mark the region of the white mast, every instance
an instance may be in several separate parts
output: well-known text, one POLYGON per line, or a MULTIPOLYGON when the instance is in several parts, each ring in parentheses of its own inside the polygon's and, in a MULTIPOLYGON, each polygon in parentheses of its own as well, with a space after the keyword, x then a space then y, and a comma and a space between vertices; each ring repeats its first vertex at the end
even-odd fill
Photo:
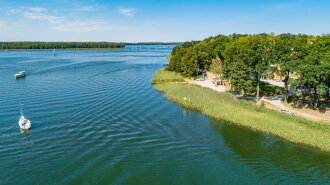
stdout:
POLYGON ((23 112, 22 107, 23 104, 20 104, 21 118, 23 116, 23 112))

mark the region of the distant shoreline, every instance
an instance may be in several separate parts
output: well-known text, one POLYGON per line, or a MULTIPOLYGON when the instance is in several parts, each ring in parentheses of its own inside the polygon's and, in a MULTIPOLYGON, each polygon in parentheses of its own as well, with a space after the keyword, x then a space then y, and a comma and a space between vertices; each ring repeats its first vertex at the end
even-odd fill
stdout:
MULTIPOLYGON (((87 49, 120 49, 129 48, 127 47, 124 47, 120 48, 60 48, 58 49, 54 48, 57 50, 72 50, 87 49)), ((0 49, 0 51, 7 51, 5 50, 9 51, 22 50, 54 50, 52 49, 0 49)))

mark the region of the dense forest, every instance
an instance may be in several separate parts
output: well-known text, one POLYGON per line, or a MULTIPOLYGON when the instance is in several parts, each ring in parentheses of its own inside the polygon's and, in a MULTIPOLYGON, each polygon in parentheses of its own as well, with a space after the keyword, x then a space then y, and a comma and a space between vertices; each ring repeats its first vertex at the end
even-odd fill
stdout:
MULTIPOLYGON (((288 34, 282 34, 278 35, 262 33, 254 35, 240 34, 233 34, 228 36, 220 35, 214 37, 210 37, 201 41, 196 41, 186 42, 173 48, 167 69, 171 71, 175 71, 187 76, 198 76, 204 69, 221 74, 222 79, 230 81, 232 90, 243 94, 252 89, 256 91, 257 100, 259 99, 260 83, 262 77, 270 77, 275 74, 281 76, 285 84, 287 94, 290 88, 302 91, 304 101, 307 94, 309 98, 309 106, 314 109, 318 106, 319 100, 323 98, 327 103, 329 97, 330 75, 330 35, 317 36, 288 34)), ((287 95, 284 100, 287 101, 287 95)))
POLYGON ((0 42, 0 49, 4 50, 7 49, 54 49, 52 48, 60 49, 81 48, 124 48, 126 44, 121 43, 107 42, 0 42))
POLYGON ((139 42, 135 43, 125 43, 125 45, 178 45, 183 43, 181 42, 139 42))

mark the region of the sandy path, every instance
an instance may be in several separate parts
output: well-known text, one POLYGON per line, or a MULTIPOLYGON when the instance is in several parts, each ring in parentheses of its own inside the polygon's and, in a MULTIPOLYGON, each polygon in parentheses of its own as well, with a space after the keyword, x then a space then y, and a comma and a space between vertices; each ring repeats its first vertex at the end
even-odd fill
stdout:
MULTIPOLYGON (((290 114, 292 114, 296 115, 315 120, 319 120, 324 121, 328 123, 330 123, 330 119, 328 117, 324 116, 318 116, 299 111, 289 108, 285 106, 281 103, 281 99, 285 96, 283 95, 279 95, 277 96, 267 97, 263 97, 259 100, 262 100, 273 105, 286 112, 290 114)), ((224 85, 216 86, 209 80, 207 79, 203 81, 198 81, 194 80, 190 81, 191 83, 212 89, 219 92, 225 92, 226 88, 224 85)), ((267 82, 275 85, 284 86, 283 84, 285 84, 282 82, 269 81, 267 82)), ((244 97, 247 99, 253 99, 255 100, 257 98, 253 97, 249 96, 250 97, 244 97)), ((237 95, 237 97, 241 97, 243 96, 237 95)))
POLYGON ((307 118, 309 118, 315 120, 319 120, 324 121, 328 123, 330 123, 330 119, 328 117, 324 116, 318 116, 314 115, 299 111, 289 108, 281 103, 281 99, 282 99, 284 95, 280 95, 278 96, 268 97, 264 97, 260 99, 271 104, 275 106, 288 113, 300 116, 307 118))
POLYGON ((262 79, 261 81, 267 83, 277 86, 281 87, 285 87, 285 86, 284 82, 280 81, 281 82, 278 82, 274 80, 266 80, 262 79))
POLYGON ((203 81, 195 81, 197 80, 190 81, 193 83, 201 86, 204 87, 210 88, 216 91, 221 92, 225 92, 226 87, 222 85, 216 86, 209 80, 207 79, 203 81))

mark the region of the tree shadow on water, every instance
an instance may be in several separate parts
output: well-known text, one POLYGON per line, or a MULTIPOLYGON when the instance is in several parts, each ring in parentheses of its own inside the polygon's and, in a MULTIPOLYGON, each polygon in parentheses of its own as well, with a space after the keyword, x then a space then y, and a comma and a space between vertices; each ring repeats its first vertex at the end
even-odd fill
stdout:
POLYGON ((261 175, 265 179, 272 179, 273 182, 277 180, 282 182, 284 177, 291 178, 289 182, 300 183, 312 182, 316 183, 325 182, 323 183, 329 182, 330 178, 329 163, 330 165, 330 155, 308 147, 300 146, 283 141, 279 139, 255 132, 243 127, 219 122, 215 120, 211 120, 211 125, 213 129, 221 135, 227 147, 234 153, 238 160, 243 162, 247 165, 257 174, 261 175))

